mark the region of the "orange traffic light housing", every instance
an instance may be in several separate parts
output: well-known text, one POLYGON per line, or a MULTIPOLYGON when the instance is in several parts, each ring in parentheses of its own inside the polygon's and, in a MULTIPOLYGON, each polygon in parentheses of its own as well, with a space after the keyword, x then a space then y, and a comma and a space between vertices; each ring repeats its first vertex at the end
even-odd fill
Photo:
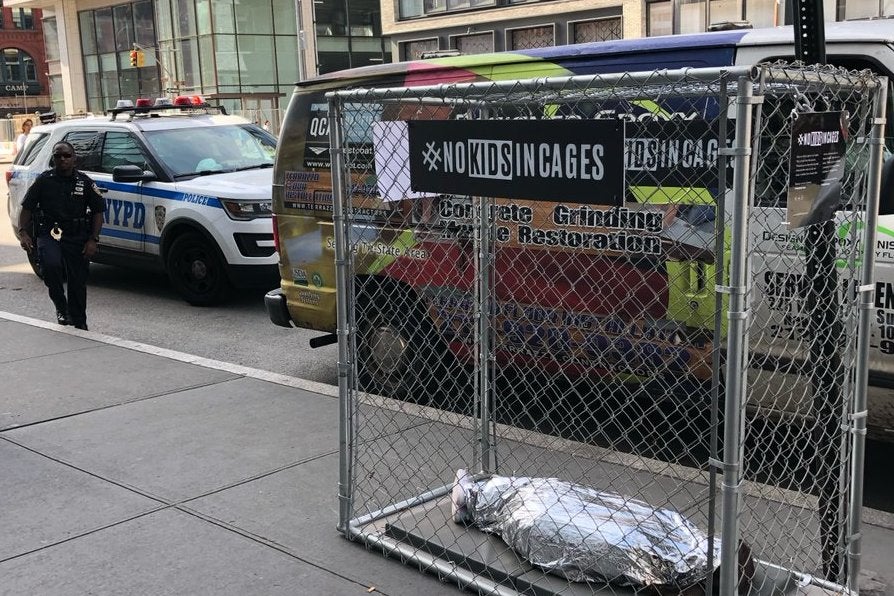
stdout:
POLYGON ((138 66, 138 52, 136 49, 132 49, 129 54, 130 60, 130 64, 133 68, 138 66))
POLYGON ((145 54, 143 50, 142 49, 138 49, 137 51, 136 49, 137 55, 137 62, 136 66, 139 67, 144 67, 145 63, 145 54))

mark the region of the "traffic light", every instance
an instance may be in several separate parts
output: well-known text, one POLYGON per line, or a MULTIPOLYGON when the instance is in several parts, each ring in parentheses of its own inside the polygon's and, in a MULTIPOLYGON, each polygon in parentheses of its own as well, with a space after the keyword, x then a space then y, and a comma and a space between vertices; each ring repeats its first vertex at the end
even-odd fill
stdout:
POLYGON ((133 48, 130 52, 130 64, 133 68, 138 66, 138 50, 134 49, 133 48))
POLYGON ((143 50, 138 48, 137 53, 137 67, 144 67, 145 63, 145 54, 143 50))

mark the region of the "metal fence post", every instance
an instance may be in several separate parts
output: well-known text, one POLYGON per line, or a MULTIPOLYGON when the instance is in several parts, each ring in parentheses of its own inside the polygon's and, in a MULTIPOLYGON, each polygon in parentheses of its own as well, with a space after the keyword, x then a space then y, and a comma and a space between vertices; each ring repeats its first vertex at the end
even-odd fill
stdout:
POLYGON ((348 270, 349 264, 344 203, 350 195, 344 175, 346 168, 342 131, 341 100, 337 97, 329 97, 329 123, 331 155, 331 169, 333 192, 333 213, 335 248, 336 274, 338 346, 339 410, 339 515, 338 529, 348 535, 347 526, 351 517, 352 505, 351 501, 352 487, 351 466, 352 456, 352 387, 351 378, 352 366, 351 355, 353 351, 348 344, 351 340, 348 300, 352 279, 348 270))
POLYGON ((738 582, 737 567, 738 519, 742 471, 742 452, 741 439, 743 419, 742 413, 746 383, 748 308, 747 300, 749 279, 748 256, 748 223, 751 195, 751 181, 750 176, 752 111, 755 101, 751 79, 741 76, 738 80, 736 99, 736 127, 735 144, 731 151, 734 157, 733 203, 730 207, 731 215, 731 242, 727 353, 727 372, 724 413, 722 504, 721 512, 722 520, 720 562, 720 594, 735 594, 738 582))
POLYGON ((854 594, 858 593, 858 578, 860 570, 861 548, 861 519, 863 495, 866 426, 867 416, 867 393, 869 362, 870 322, 875 290, 873 279, 880 193, 882 152, 884 141, 887 98, 887 78, 881 78, 879 86, 875 89, 869 166, 867 186, 866 220, 863 230, 862 264, 859 287, 854 289, 859 292, 858 306, 859 312, 858 325, 854 400, 851 417, 851 463, 852 477, 848 510, 847 581, 848 587, 854 594))

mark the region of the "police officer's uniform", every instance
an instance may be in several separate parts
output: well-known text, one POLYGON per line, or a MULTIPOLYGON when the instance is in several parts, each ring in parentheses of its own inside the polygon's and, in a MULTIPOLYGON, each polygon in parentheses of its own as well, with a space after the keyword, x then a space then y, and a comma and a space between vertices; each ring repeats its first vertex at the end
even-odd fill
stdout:
POLYGON ((61 175, 54 169, 41 173, 27 192, 22 202, 23 208, 30 210, 33 215, 38 256, 45 284, 58 313, 67 315, 72 325, 86 329, 86 285, 89 263, 83 252, 85 244, 91 236, 92 216, 105 211, 105 202, 94 182, 86 175, 76 170, 69 176, 61 175), (67 297, 63 284, 67 281, 67 297))

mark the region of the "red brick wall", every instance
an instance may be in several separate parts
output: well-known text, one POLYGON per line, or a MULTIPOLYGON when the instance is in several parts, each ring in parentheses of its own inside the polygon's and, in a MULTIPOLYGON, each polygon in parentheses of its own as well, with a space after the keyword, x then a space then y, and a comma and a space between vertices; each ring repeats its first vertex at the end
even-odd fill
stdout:
MULTIPOLYGON (((33 58, 40 89, 40 95, 32 98, 29 94, 27 108, 32 113, 35 107, 39 106, 49 108, 49 90, 42 24, 42 11, 38 9, 33 10, 34 29, 30 30, 16 29, 13 22, 11 8, 2 7, 3 26, 0 30, 0 49, 13 47, 25 52, 33 58)), ((22 96, 16 97, 0 97, 0 112, 4 107, 21 106, 22 96)))

